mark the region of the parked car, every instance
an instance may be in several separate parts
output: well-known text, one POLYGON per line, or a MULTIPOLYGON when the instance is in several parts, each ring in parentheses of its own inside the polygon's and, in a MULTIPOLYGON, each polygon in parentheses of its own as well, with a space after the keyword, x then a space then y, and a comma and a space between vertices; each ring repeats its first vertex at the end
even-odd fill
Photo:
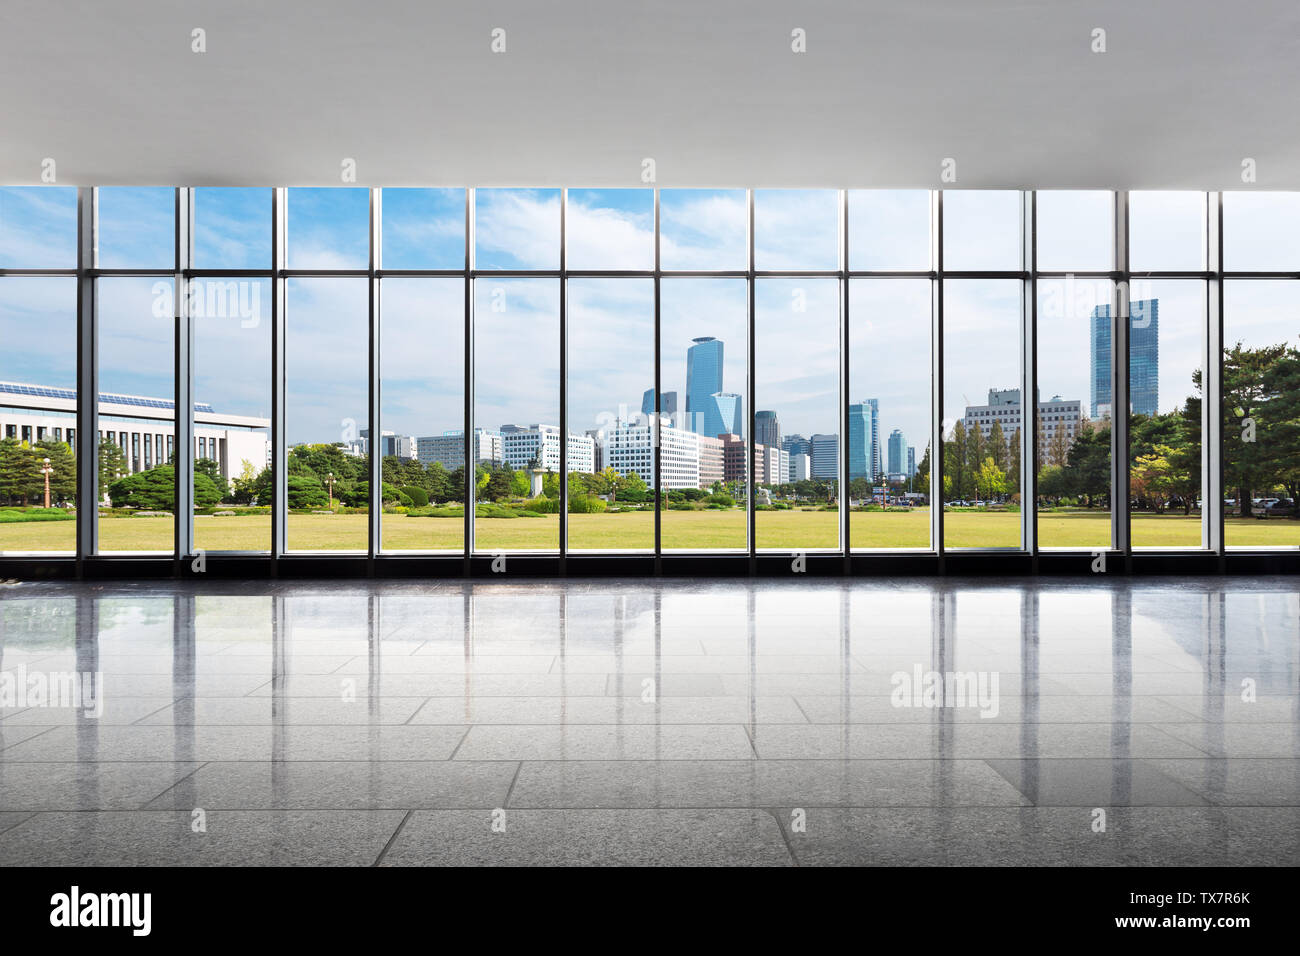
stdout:
POLYGON ((1296 510, 1295 503, 1292 499, 1272 499, 1271 502, 1264 507, 1263 512, 1271 517, 1276 516, 1284 517, 1294 515, 1296 510))

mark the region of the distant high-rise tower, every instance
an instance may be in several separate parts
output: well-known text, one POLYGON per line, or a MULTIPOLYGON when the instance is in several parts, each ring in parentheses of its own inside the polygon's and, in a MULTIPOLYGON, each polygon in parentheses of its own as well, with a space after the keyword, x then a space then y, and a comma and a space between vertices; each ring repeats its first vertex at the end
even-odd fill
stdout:
POLYGON ((848 411, 848 460, 850 480, 864 478, 870 481, 874 480, 873 457, 872 451, 875 444, 872 409, 868 403, 850 404, 848 411))
POLYGON ((777 413, 773 410, 760 410, 755 413, 755 430, 754 441, 767 447, 779 449, 781 445, 780 428, 777 413))
POLYGON ((915 477, 916 473, 916 451, 914 446, 908 446, 907 451, 907 469, 906 473, 909 479, 915 477))
POLYGON ((782 442, 782 448, 786 451, 793 457, 800 455, 811 455, 811 442, 803 436, 798 434, 793 434, 784 438, 782 442))
POLYGON ((883 469, 880 426, 879 421, 879 400, 875 398, 868 398, 865 403, 871 409, 871 455, 872 475, 873 479, 882 474, 883 469))
POLYGON ((903 433, 898 429, 894 429, 891 433, 888 440, 888 473, 893 475, 905 474, 907 448, 903 433))
POLYGON ((811 450, 811 469, 813 478, 832 480, 837 478, 838 462, 838 434, 815 434, 810 438, 811 450))
POLYGON ((708 430, 711 425, 707 419, 715 404, 712 397, 723 391, 723 342, 713 337, 706 336, 693 339, 694 344, 687 349, 687 365, 686 410, 690 430, 700 433, 714 435, 708 430))
POLYGON ((742 397, 733 393, 718 392, 711 395, 703 413, 700 433, 713 437, 723 434, 732 434, 744 438, 743 411, 742 397))
MULTIPOLYGON (((677 410, 677 391, 667 391, 663 393, 661 413, 666 419, 676 416, 677 410)), ((653 387, 644 391, 641 411, 643 416, 649 416, 655 413, 655 391, 653 387)))
MULTIPOLYGON (((1159 322, 1158 299, 1137 300, 1130 305, 1129 346, 1129 396, 1131 412, 1148 416, 1157 414, 1159 399, 1159 322)), ((1091 416, 1095 419, 1111 413, 1112 399, 1110 370, 1111 362, 1111 306, 1107 304, 1094 307, 1091 318, 1091 416)))

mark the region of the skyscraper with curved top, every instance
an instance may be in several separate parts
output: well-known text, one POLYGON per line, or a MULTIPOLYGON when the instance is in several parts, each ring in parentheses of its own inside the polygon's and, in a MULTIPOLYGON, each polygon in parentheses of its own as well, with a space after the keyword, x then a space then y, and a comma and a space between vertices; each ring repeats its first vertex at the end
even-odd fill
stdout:
POLYGON ((713 395, 723 392, 723 342, 711 336, 704 336, 693 339, 694 344, 687 349, 687 361, 686 410, 691 430, 703 434, 712 434, 708 429, 713 424, 710 420, 716 407, 713 395))

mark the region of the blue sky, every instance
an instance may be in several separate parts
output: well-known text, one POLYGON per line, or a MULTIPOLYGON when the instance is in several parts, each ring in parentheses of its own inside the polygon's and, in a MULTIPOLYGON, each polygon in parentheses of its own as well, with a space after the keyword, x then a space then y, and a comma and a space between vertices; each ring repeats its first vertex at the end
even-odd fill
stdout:
MULTIPOLYGON (((287 285, 290 441, 337 440, 350 422, 365 426, 366 287, 363 279, 295 279, 287 285)), ((458 280, 393 279, 383 280, 384 428, 418 436, 461 427, 463 288, 458 280)), ((476 285, 476 418, 481 426, 559 420, 558 281, 483 278, 476 285)), ((775 408, 785 434, 838 430, 838 296, 833 281, 771 279, 756 287, 758 408, 775 408)), ((929 429, 929 287, 925 280, 861 279, 851 282, 851 401, 880 398, 882 439, 898 427, 921 454, 929 429)), ((639 403, 653 381, 652 301, 646 280, 572 280, 569 287, 570 424, 579 432, 639 403)), ((950 281, 947 288, 945 418, 1018 381, 1019 286, 992 280, 950 281)), ((70 386, 74 375, 75 287, 67 278, 0 278, 0 378, 70 386)), ((263 416, 269 413, 269 285, 255 280, 247 291, 262 319, 207 314, 198 327, 196 398, 229 412, 263 416)), ((103 387, 143 394, 170 393, 171 323, 156 315, 157 279, 105 279, 100 291, 103 387)), ((745 394, 745 289, 735 280, 666 278, 662 285, 663 384, 684 398, 686 350, 695 336, 712 335, 725 341, 725 389, 745 394)), ((566 260, 571 269, 650 269, 653 264, 653 192, 643 189, 570 189, 566 260)), ((665 269, 744 270, 747 214, 744 190, 661 190, 661 260, 665 269)), ((476 196, 476 260, 480 270, 555 269, 561 260, 558 189, 482 189, 476 196)), ((766 270, 835 268, 840 250, 837 193, 827 190, 760 190, 755 193, 755 265, 766 270)), ((368 259, 369 192, 362 188, 300 188, 288 194, 288 263, 293 269, 364 268, 368 259)), ((465 193, 455 189, 388 189, 383 194, 384 267, 458 270, 463 266, 465 193)), ((902 190, 849 192, 849 255, 854 269, 929 269, 929 193, 902 190)), ((75 262, 76 190, 65 187, 0 188, 0 267, 68 268, 75 262)), ((1108 282, 1078 279, 1067 287, 1040 279, 1040 382, 1042 393, 1088 402, 1088 315, 1109 292, 1108 282)), ((199 268, 256 269, 270 265, 270 189, 207 188, 196 190, 195 261, 199 268)), ((945 262, 952 269, 1017 269, 1020 264, 1020 195, 1012 191, 946 191, 945 262)), ((173 193, 169 188, 116 188, 101 190, 99 256, 103 267, 171 270, 173 193)), ((1239 269, 1300 269, 1300 194, 1239 192, 1224 196, 1226 266, 1239 269)), ((1202 268, 1206 198, 1201 193, 1137 192, 1130 194, 1131 263, 1135 270, 1202 268)), ((1110 193, 1039 192, 1039 266, 1059 271, 1109 269, 1110 193)), ((1161 408, 1170 411, 1186 398, 1199 357, 1204 287, 1194 280, 1135 280, 1132 298, 1161 298, 1161 408)), ((1225 294, 1227 338, 1253 344, 1295 339, 1300 331, 1300 282, 1230 282, 1225 294)))

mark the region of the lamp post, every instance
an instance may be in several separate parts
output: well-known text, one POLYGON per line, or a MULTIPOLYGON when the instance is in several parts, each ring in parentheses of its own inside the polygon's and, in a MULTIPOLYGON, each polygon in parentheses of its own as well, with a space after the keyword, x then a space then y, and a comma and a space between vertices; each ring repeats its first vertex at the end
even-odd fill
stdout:
POLYGON ((330 472, 327 476, 328 489, 329 493, 329 510, 332 511, 332 487, 336 477, 330 472))
POLYGON ((47 457, 43 459, 42 472, 44 476, 44 507, 48 509, 51 505, 50 488, 50 476, 53 471, 50 459, 47 457))

